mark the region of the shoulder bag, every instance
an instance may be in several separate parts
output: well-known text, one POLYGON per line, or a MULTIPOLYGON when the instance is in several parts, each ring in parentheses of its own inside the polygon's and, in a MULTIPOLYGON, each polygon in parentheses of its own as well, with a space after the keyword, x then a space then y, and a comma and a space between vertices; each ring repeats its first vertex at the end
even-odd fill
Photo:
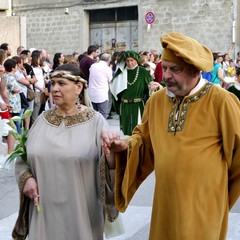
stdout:
POLYGON ((25 96, 23 92, 20 93, 21 104, 21 108, 23 109, 27 109, 29 106, 28 100, 25 96))
POLYGON ((35 93, 33 89, 31 89, 28 85, 27 88, 27 97, 28 101, 31 101, 35 99, 35 93))

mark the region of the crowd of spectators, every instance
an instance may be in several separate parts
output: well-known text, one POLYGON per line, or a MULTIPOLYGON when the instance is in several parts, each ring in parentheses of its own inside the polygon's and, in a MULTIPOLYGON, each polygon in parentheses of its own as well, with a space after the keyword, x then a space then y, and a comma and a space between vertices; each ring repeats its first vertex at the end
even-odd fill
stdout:
MULTIPOLYGON (((126 51, 117 51, 112 54, 108 52, 101 52, 96 45, 90 45, 83 54, 75 51, 71 54, 65 55, 60 51, 55 53, 53 57, 44 49, 34 49, 36 48, 27 49, 23 46, 20 46, 16 49, 17 55, 13 57, 11 46, 7 43, 2 43, 0 47, 0 115, 2 119, 8 119, 14 116, 21 117, 26 110, 31 110, 33 115, 25 120, 24 127, 28 130, 42 111, 54 107, 54 103, 51 96, 51 83, 49 79, 49 73, 62 64, 73 64, 79 67, 81 71, 81 77, 88 81, 89 94, 92 105, 95 110, 100 112, 106 119, 111 119, 113 114, 118 111, 114 108, 112 95, 110 88, 111 83, 119 69, 123 68, 122 64, 128 65, 121 62, 126 51), (35 99, 28 100, 28 89, 31 89, 35 94, 35 99)), ((202 72, 202 77, 213 83, 228 90, 233 93, 240 99, 240 52, 237 53, 236 59, 231 59, 229 53, 223 54, 219 53, 213 53, 214 59, 212 71, 207 73, 202 72)), ((157 51, 153 49, 149 51, 141 51, 137 53, 139 57, 137 64, 149 72, 152 81, 159 85, 151 85, 153 90, 158 89, 165 86, 162 76, 162 68, 161 53, 157 53, 157 51)), ((10 135, 5 138, 8 145, 8 155, 13 151, 15 143, 13 137, 10 135)), ((17 130, 20 134, 20 122, 15 122, 17 130)))

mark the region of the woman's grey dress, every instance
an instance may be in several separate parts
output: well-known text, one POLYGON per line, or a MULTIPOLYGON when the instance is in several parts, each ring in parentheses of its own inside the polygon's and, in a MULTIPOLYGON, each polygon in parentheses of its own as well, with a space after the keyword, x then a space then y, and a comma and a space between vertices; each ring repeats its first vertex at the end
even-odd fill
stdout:
MULTIPOLYGON (((41 210, 38 214, 31 200, 29 217, 30 219, 29 240, 99 240, 103 239, 104 220, 103 211, 103 207, 100 192, 99 162, 101 154, 101 148, 100 135, 102 130, 107 126, 107 122, 99 113, 87 108, 77 115, 65 117, 57 116, 54 110, 49 110, 40 115, 30 131, 26 145, 28 158, 31 166, 31 170, 37 181, 39 194, 39 198, 41 210)), ((28 168, 18 161, 16 164, 16 177, 18 178, 28 168)))

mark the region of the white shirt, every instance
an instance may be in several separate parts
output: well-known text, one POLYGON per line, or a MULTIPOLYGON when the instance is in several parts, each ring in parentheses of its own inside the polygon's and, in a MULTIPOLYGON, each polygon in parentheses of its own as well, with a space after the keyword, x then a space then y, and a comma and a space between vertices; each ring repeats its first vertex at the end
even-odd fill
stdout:
POLYGON ((91 102, 97 103, 101 103, 107 100, 108 100, 108 98, 109 84, 112 79, 112 70, 107 64, 107 62, 100 60, 99 62, 92 64, 89 70, 90 73, 89 78, 89 90, 88 88, 89 95, 91 102))
POLYGON ((150 67, 150 75, 153 76, 154 76, 154 72, 156 68, 156 64, 155 64, 152 62, 147 62, 147 63, 150 67))
MULTIPOLYGON (((45 88, 45 84, 44 79, 43 72, 42 68, 38 67, 32 67, 37 80, 37 83, 36 81, 35 86, 39 88, 43 89, 45 88)), ((39 91, 41 90, 39 90, 36 88, 36 91, 39 91)))

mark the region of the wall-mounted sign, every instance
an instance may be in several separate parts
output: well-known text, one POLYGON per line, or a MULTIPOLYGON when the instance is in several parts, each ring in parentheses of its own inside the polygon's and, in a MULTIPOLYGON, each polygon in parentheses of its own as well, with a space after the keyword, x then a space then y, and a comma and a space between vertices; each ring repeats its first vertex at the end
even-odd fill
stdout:
POLYGON ((155 16, 153 12, 147 12, 145 16, 145 20, 147 23, 148 24, 152 24, 155 20, 155 16))

